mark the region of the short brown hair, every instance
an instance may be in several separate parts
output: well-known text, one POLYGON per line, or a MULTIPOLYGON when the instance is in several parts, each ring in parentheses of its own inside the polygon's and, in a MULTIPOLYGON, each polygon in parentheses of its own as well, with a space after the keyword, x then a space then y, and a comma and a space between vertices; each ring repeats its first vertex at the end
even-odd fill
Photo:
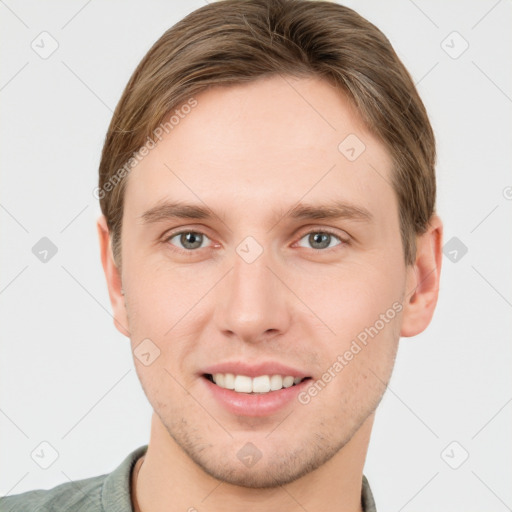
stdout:
POLYGON ((117 264, 121 264, 121 233, 125 184, 126 164, 147 141, 154 138, 154 132, 173 110, 209 87, 244 83, 274 75, 323 78, 343 91, 354 104, 368 130, 378 138, 388 150, 393 162, 392 184, 398 199, 401 234, 406 264, 414 263, 416 249, 415 236, 424 233, 435 209, 435 138, 425 109, 411 77, 386 38, 379 29, 351 9, 332 2, 305 0, 223 0, 205 6, 191 13, 163 34, 141 61, 129 81, 115 110, 105 139, 99 170, 100 205, 110 231, 114 257, 117 264))

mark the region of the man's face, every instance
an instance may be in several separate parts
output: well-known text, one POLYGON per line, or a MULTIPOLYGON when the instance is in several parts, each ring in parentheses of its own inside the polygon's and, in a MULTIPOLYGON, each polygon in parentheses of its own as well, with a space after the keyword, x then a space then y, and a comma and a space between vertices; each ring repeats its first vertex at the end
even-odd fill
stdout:
MULTIPOLYGON (((133 170, 127 181, 122 232, 122 278, 126 304, 125 319, 134 349, 147 338, 161 353, 148 367, 135 358, 138 376, 159 420, 170 436, 205 472, 221 480, 254 488, 287 483, 323 464, 339 451, 372 416, 391 375, 402 321, 401 302, 407 293, 409 270, 405 265, 400 235, 397 201, 391 183, 391 160, 382 144, 366 131, 346 98, 324 81, 276 77, 240 86, 213 89, 196 97, 198 104, 133 170), (222 389, 204 375, 215 372, 247 375, 253 369, 255 375, 309 377, 299 385, 259 395, 222 389), (153 209, 166 203, 197 206, 211 213, 201 218, 169 217, 153 209), (306 205, 313 209, 341 207, 340 217, 293 215, 306 205), (271 368, 267 363, 286 365, 288 369, 271 368), (321 380, 316 394, 308 388, 321 380), (253 466, 249 457, 261 458, 253 466)), ((267 385, 265 376, 253 382, 238 378, 238 385, 267 385)))

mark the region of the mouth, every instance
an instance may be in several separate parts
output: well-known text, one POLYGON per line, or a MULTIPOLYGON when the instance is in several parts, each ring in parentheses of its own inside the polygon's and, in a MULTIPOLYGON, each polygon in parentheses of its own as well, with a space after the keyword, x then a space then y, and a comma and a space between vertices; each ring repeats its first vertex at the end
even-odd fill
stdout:
POLYGON ((245 375, 239 375, 231 373, 214 373, 216 374, 204 373, 202 377, 219 387, 228 390, 247 395, 263 395, 272 393, 287 388, 296 386, 307 380, 311 380, 311 377, 296 377, 289 375, 281 375, 277 374, 269 375, 260 375, 253 377, 245 375))

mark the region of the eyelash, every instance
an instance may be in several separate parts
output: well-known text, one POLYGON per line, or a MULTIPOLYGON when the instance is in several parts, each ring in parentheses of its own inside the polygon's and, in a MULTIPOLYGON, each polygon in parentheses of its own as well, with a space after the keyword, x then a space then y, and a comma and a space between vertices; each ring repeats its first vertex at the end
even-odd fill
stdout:
MULTIPOLYGON (((350 240, 344 239, 339 235, 329 229, 325 228, 323 229, 316 229, 303 233, 295 243, 299 242, 305 237, 312 234, 327 234, 337 239, 340 243, 332 247, 328 247, 323 249, 317 249, 311 248, 311 250, 319 253, 322 252, 326 253, 330 252, 338 247, 348 245, 350 240)), ((211 249, 211 247, 202 247, 190 250, 180 248, 171 243, 170 240, 180 235, 188 233, 199 234, 209 239, 208 235, 198 230, 182 230, 170 234, 164 238, 164 242, 172 246, 172 249, 186 255, 192 256, 200 250, 198 249, 211 249)))

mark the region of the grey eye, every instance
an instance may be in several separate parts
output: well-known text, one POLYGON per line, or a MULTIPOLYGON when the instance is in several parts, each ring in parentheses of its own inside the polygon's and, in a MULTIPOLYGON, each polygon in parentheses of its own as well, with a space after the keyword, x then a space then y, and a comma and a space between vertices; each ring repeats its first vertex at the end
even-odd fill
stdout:
POLYGON ((307 239, 307 243, 309 243, 311 248, 316 249, 324 249, 332 247, 342 242, 340 238, 330 233, 319 231, 315 232, 312 232, 304 236, 299 242, 299 245, 304 246, 300 244, 301 240, 307 239), (337 241, 339 242, 332 244, 332 242, 336 242, 337 241))
POLYGON ((173 236, 169 238, 169 243, 170 242, 174 245, 176 245, 180 248, 187 250, 192 250, 197 249, 202 247, 204 241, 209 239, 201 233, 190 231, 186 232, 178 233, 173 236), (173 242, 174 239, 178 239, 180 246, 173 242))

